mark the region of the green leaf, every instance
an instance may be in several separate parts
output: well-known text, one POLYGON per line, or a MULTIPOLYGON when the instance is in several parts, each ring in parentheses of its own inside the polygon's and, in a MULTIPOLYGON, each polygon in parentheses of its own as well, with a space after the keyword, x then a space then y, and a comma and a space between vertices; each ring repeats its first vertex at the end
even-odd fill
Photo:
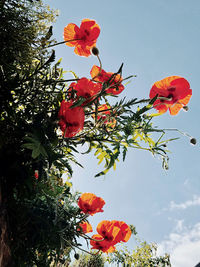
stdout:
POLYGON ((86 99, 84 97, 80 96, 78 100, 78 101, 75 102, 70 108, 78 107, 79 106, 84 103, 86 99))
POLYGON ((95 175, 95 177, 98 177, 106 174, 109 170, 110 169, 104 169, 106 170, 102 171, 95 175))
POLYGON ((38 138, 39 137, 34 136, 33 134, 29 134, 29 136, 27 136, 23 139, 29 142, 21 145, 23 146, 20 147, 26 148, 32 150, 32 158, 35 159, 41 154, 43 157, 47 157, 48 155, 45 149, 38 138))

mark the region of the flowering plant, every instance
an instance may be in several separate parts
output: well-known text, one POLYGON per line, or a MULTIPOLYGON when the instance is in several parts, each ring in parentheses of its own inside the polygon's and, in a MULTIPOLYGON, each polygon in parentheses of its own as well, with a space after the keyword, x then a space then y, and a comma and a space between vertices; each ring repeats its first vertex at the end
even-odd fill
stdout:
MULTIPOLYGON (((163 161, 163 167, 167 168, 168 157, 166 145, 171 139, 164 139, 165 130, 157 128, 152 122, 155 115, 151 113, 155 108, 159 115, 169 110, 172 115, 176 114, 187 105, 192 94, 189 84, 184 78, 177 76, 172 76, 155 83, 150 90, 149 98, 140 100, 136 98, 129 100, 122 98, 112 105, 110 99, 118 97, 126 90, 124 82, 134 76, 125 77, 122 75, 123 65, 113 71, 103 69, 99 50, 96 46, 100 28, 95 20, 83 19, 79 27, 73 23, 69 23, 64 29, 64 42, 68 47, 73 47, 76 55, 88 57, 94 55, 98 61, 98 65, 92 66, 88 77, 78 77, 72 72, 75 77, 66 80, 59 61, 55 63, 55 51, 50 48, 60 44, 51 39, 52 33, 52 27, 47 26, 53 15, 52 11, 46 11, 40 2, 30 1, 25 1, 21 4, 14 0, 2 2, 3 17, 2 26, 0 30, 4 53, 0 53, 2 64, 0 70, 1 101, 0 112, 1 137, 0 156, 1 167, 0 184, 0 204, 2 209, 0 221, 2 225, 1 238, 4 245, 0 265, 5 266, 36 266, 48 266, 69 260, 70 251, 76 248, 82 248, 76 238, 82 237, 89 241, 93 249, 97 249, 103 252, 114 252, 116 244, 127 242, 131 235, 131 227, 123 221, 101 221, 97 227, 97 234, 90 238, 86 235, 93 230, 87 221, 88 216, 103 211, 105 200, 91 193, 85 193, 80 196, 71 193, 72 164, 82 165, 77 161, 76 154, 79 150, 80 145, 86 144, 89 148, 84 154, 94 151, 99 163, 104 162, 104 169, 95 176, 105 175, 111 167, 116 168, 116 163, 120 158, 125 159, 128 148, 141 149, 149 151, 154 155, 161 157, 163 161), (68 176, 65 184, 62 179, 64 173, 68 176)), ((191 141, 194 145, 196 141, 193 137, 191 141)))

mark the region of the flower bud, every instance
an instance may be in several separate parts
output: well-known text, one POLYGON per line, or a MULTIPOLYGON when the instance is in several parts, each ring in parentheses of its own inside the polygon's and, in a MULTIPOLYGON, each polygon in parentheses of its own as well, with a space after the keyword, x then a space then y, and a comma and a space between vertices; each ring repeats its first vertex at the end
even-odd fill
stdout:
POLYGON ((80 254, 76 253, 75 252, 74 257, 77 261, 79 259, 79 255, 80 254))
POLYGON ((97 47, 94 46, 92 49, 92 54, 96 56, 99 55, 99 51, 97 47))
POLYGON ((145 114, 144 113, 142 117, 145 119, 148 119, 148 116, 145 114))
POLYGON ((189 109, 189 107, 187 106, 183 106, 183 110, 187 112, 189 109))
POLYGON ((37 171, 36 169, 34 175, 36 180, 37 178, 38 180, 39 176, 38 169, 37 171))
POLYGON ((196 145, 197 141, 196 138, 192 138, 191 137, 190 142, 192 145, 196 145))

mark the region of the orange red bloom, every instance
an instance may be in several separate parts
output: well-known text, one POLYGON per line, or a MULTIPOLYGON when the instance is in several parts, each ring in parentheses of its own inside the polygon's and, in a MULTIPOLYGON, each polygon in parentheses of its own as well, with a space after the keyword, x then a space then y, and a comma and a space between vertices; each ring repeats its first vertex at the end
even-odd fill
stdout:
POLYGON ((95 249, 100 250, 103 252, 107 253, 111 253, 116 250, 116 249, 112 243, 113 242, 110 242, 106 240, 104 240, 102 236, 97 234, 92 236, 92 239, 96 239, 94 240, 90 240, 90 243, 92 247, 91 248, 91 249, 95 249))
POLYGON ((154 83, 150 91, 149 95, 151 99, 155 97, 157 94, 157 98, 153 105, 155 109, 157 109, 159 113, 164 113, 169 109, 170 114, 173 115, 177 115, 180 110, 183 106, 187 105, 192 95, 192 90, 190 89, 190 85, 188 81, 185 79, 181 77, 177 76, 170 76, 154 83))
POLYGON ((102 120, 104 124, 110 126, 112 128, 114 128, 116 124, 116 120, 108 115, 112 114, 111 113, 109 109, 111 109, 111 107, 106 104, 105 104, 98 106, 98 111, 99 111, 98 113, 97 120, 102 120))
POLYGON ((83 19, 81 23, 80 27, 73 23, 68 24, 64 29, 64 41, 70 41, 65 44, 71 47, 75 47, 75 48, 74 52, 78 55, 87 57, 91 55, 91 48, 96 45, 96 42, 98 37, 100 33, 100 28, 98 24, 97 24, 95 20, 85 19, 83 19))
POLYGON ((84 126, 84 122, 85 116, 83 108, 79 106, 77 107, 72 108, 70 107, 74 104, 73 103, 72 101, 68 102, 64 100, 62 100, 60 109, 58 115, 59 121, 59 125, 64 135, 64 137, 69 138, 74 136, 82 130, 84 126))
POLYGON ((97 231, 104 239, 113 243, 114 244, 118 243, 119 242, 127 242, 131 236, 131 230, 130 228, 125 222, 121 221, 115 221, 117 220, 109 221, 105 220, 101 222, 100 222, 97 227, 97 231))
POLYGON ((119 239, 121 243, 122 242, 127 242, 130 238, 132 233, 130 228, 125 222, 121 221, 112 221, 115 227, 121 228, 120 229, 120 230, 117 237, 115 238, 118 239, 119 239))
POLYGON ((101 85, 91 81, 91 80, 88 79, 84 77, 80 79, 77 83, 73 82, 70 86, 68 92, 72 91, 72 89, 76 91, 77 98, 78 97, 83 97, 87 100, 85 101, 84 101, 82 105, 85 105, 90 102, 101 89, 101 85))
POLYGON ((94 65, 91 70, 90 73, 92 78, 96 81, 98 81, 102 83, 107 82, 109 87, 106 89, 106 93, 109 94, 117 95, 121 93, 124 89, 124 87, 121 83, 123 79, 122 78, 120 74, 115 75, 115 74, 111 72, 107 72, 99 67, 95 65, 94 65))
POLYGON ((125 223, 126 222, 113 220, 113 221, 104 220, 98 224, 97 229, 98 234, 97 235, 93 235, 92 238, 96 240, 90 240, 90 244, 93 246, 92 249, 97 249, 107 253, 112 252, 115 250, 115 245, 120 242, 126 242, 130 239, 131 235, 131 231, 130 227, 125 223))
POLYGON ((121 241, 119 240, 121 239, 117 239, 117 237, 120 231, 120 229, 119 227, 115 227, 113 221, 104 220, 98 224, 97 229, 98 234, 102 236, 102 238, 109 242, 111 242, 113 245, 121 241))
POLYGON ((105 205, 105 201, 100 197, 97 197, 95 194, 91 193, 83 193, 80 197, 78 201, 78 205, 81 210, 85 213, 87 214, 94 215, 94 214, 99 212, 103 212, 102 206, 103 207, 105 205))
POLYGON ((79 226, 80 228, 77 229, 79 230, 81 228, 82 232, 85 234, 93 231, 91 224, 90 224, 87 222, 83 222, 79 224, 79 226))

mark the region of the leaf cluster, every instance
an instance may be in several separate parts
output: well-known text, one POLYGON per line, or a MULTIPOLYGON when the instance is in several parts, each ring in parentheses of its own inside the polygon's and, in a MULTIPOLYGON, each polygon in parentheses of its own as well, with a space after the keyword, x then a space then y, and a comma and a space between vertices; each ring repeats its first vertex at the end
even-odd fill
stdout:
POLYGON ((137 238, 138 245, 137 245, 135 249, 130 252, 125 246, 122 248, 116 251, 110 255, 106 258, 107 262, 111 263, 122 264, 122 266, 127 267, 132 267, 130 266, 139 267, 169 267, 171 266, 170 259, 168 253, 163 256, 157 256, 157 248, 156 244, 150 243, 145 242, 147 241, 142 241, 137 238))

